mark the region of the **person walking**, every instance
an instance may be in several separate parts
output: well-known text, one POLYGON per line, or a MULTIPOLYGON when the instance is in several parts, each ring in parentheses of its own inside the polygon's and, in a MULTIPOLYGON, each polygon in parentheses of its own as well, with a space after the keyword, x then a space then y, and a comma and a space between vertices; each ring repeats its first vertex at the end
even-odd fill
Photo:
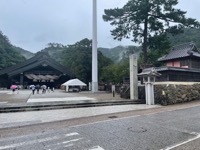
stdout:
POLYGON ((33 96, 34 95, 35 89, 35 85, 32 85, 31 88, 33 96))
POLYGON ((46 92, 46 85, 42 85, 41 88, 42 86, 42 94, 45 94, 46 92))
POLYGON ((39 94, 40 86, 38 83, 36 86, 37 94, 39 94))
POLYGON ((13 92, 14 95, 16 88, 17 90, 17 85, 11 85, 10 89, 11 88, 13 92))

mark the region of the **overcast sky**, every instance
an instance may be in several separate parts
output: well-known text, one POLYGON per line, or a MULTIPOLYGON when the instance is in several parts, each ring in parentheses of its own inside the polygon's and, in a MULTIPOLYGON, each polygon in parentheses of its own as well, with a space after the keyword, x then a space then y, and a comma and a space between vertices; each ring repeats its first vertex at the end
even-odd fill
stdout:
MULTIPOLYGON (((13 45, 23 48, 32 52, 36 52, 44 48, 48 43, 52 42, 61 43, 65 45, 72 44, 76 43, 84 38, 92 39, 92 0, 0 0, 0 29, 10 40, 13 45)), ((128 0, 97 0, 98 4, 98 47, 105 47, 110 48, 114 47, 118 45, 136 45, 129 40, 124 40, 120 42, 112 39, 114 38, 110 34, 110 30, 114 28, 107 22, 104 22, 102 18, 103 13, 104 9, 108 8, 112 8, 119 7, 123 6, 128 0)), ((178 7, 182 10, 187 11, 187 16, 198 19, 200 22, 200 0, 179 0, 179 4, 178 7)))

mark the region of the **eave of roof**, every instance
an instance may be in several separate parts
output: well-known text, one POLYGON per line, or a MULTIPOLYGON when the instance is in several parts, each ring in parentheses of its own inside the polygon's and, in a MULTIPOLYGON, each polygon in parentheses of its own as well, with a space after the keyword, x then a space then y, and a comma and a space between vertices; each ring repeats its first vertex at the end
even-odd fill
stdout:
POLYGON ((51 58, 50 58, 48 54, 43 52, 39 52, 38 54, 22 63, 12 66, 11 67, 0 70, 0 75, 5 74, 9 74, 9 76, 11 76, 22 72, 33 68, 34 67, 38 66, 45 62, 50 66, 51 66, 57 70, 72 77, 74 76, 69 70, 69 69, 64 66, 63 66, 51 58))
POLYGON ((157 67, 154 69, 158 72, 167 71, 174 71, 189 72, 200 73, 200 69, 189 68, 185 68, 171 67, 164 66, 162 67, 157 67))
POLYGON ((170 60, 183 58, 191 56, 198 57, 200 57, 200 53, 197 49, 195 45, 196 44, 189 42, 191 43, 186 43, 179 45, 173 47, 169 54, 166 55, 159 58, 158 61, 165 61, 170 60))

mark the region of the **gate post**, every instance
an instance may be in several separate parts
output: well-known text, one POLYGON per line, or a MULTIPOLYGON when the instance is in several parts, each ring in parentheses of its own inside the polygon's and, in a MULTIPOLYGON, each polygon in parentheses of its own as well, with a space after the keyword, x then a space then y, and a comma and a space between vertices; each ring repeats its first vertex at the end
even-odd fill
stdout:
POLYGON ((138 71, 137 60, 137 56, 133 54, 134 55, 130 55, 129 58, 130 75, 130 99, 133 100, 138 100, 138 76, 137 78, 138 71))

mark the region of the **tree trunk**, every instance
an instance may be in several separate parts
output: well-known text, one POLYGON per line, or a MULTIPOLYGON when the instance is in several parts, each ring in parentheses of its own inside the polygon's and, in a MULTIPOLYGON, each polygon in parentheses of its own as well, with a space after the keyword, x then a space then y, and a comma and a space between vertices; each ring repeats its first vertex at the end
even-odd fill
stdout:
POLYGON ((147 54, 147 33, 148 35, 147 31, 148 25, 147 27, 148 23, 148 16, 147 16, 144 23, 144 31, 143 35, 144 37, 143 45, 142 49, 144 54, 144 63, 145 67, 148 61, 147 54))

